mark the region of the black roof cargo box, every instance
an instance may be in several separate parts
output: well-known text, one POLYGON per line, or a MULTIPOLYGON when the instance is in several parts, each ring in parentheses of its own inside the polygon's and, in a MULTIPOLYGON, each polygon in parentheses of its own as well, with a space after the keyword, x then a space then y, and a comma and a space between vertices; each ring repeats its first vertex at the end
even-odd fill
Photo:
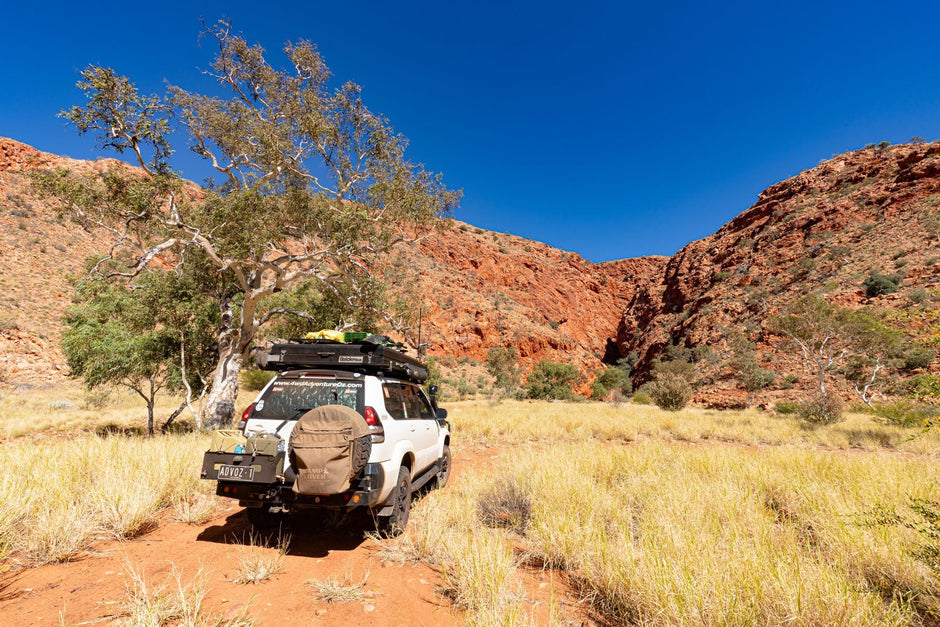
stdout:
POLYGON ((318 368, 359 372, 367 374, 383 374, 406 379, 418 383, 423 383, 428 377, 427 369, 423 363, 381 343, 367 340, 362 342, 346 343, 319 340, 321 341, 303 341, 273 344, 267 351, 259 350, 256 356, 258 367, 265 370, 283 371, 295 369, 318 368))

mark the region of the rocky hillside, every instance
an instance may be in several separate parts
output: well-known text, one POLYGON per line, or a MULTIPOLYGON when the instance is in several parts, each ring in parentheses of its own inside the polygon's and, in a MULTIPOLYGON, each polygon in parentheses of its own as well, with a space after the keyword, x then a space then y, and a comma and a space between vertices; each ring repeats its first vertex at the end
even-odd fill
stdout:
MULTIPOLYGON (((412 273, 424 300, 423 339, 430 344, 430 353, 454 361, 483 361, 490 346, 510 344, 518 347, 523 364, 529 365, 542 358, 576 363, 586 374, 598 366, 606 353, 615 353, 614 340, 621 313, 646 276, 657 276, 667 259, 649 258, 598 264, 540 243, 455 223, 451 229, 422 241, 419 249, 407 252, 407 271, 412 273)), ((61 315, 70 302, 69 278, 80 274, 84 258, 103 249, 101 240, 57 216, 56 211, 33 191, 27 171, 34 168, 66 167, 99 172, 116 163, 113 159, 83 162, 40 152, 14 140, 0 138, 0 376, 12 384, 60 380, 68 374, 58 343, 61 315)))
MULTIPOLYGON (((402 270, 423 296, 422 337, 445 364, 482 362, 490 346, 515 345, 525 367, 543 358, 577 364, 584 374, 621 357, 636 356, 635 384, 647 379, 651 362, 671 344, 688 348, 707 347, 718 356, 725 350, 728 331, 739 330, 756 342, 762 362, 779 373, 801 373, 799 363, 774 347, 775 339, 766 334, 766 318, 796 297, 816 289, 842 305, 866 303, 862 282, 873 273, 891 275, 900 282, 899 292, 876 298, 879 307, 899 310, 912 305, 914 292, 940 285, 940 143, 866 149, 842 155, 765 190, 756 204, 710 236, 689 244, 671 258, 648 257, 593 264, 576 255, 540 243, 455 222, 453 228, 423 240, 418 248, 406 252, 402 270)), ((69 277, 80 273, 83 258, 101 249, 102 241, 57 217, 55 211, 35 194, 26 173, 29 169, 63 166, 100 172, 115 161, 82 162, 46 154, 12 140, 0 139, 0 378, 11 384, 58 380, 67 375, 58 346, 59 320, 69 301, 69 277)), ((705 364, 711 384, 696 399, 713 405, 738 395, 718 357, 705 364)))
POLYGON ((738 329, 757 341, 765 362, 778 372, 801 373, 799 363, 770 348, 775 339, 766 335, 766 318, 794 299, 811 291, 822 291, 831 302, 853 306, 866 304, 889 310, 906 309, 927 296, 924 291, 940 287, 940 157, 940 143, 864 149, 836 157, 762 192, 757 203, 709 237, 690 243, 670 259, 657 279, 645 283, 631 298, 618 326, 617 345, 621 355, 637 353, 636 380, 645 380, 651 363, 669 343, 688 347, 707 346, 721 353, 728 330, 738 329), (891 276, 900 283, 898 292, 868 300, 862 283, 874 273, 891 276))

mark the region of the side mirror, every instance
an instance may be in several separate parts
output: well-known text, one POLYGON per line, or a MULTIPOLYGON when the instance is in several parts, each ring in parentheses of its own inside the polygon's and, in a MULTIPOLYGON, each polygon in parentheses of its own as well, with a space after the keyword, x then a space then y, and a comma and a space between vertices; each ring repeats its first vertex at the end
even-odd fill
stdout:
POLYGON ((448 413, 446 409, 442 408, 437 408, 436 411, 436 419, 441 420, 445 420, 447 417, 448 413))

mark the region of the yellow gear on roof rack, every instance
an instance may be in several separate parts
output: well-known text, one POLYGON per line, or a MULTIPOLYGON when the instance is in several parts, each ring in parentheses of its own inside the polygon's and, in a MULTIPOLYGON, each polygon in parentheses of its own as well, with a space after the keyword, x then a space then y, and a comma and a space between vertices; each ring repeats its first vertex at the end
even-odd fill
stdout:
POLYGON ((327 329, 308 333, 304 337, 304 339, 323 339, 341 343, 345 343, 345 334, 344 332, 327 329))

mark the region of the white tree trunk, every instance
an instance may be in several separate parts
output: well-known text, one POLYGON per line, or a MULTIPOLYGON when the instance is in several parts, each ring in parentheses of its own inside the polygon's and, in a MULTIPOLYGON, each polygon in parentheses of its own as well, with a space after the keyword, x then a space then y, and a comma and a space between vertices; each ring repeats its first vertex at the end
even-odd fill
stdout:
POLYGON ((203 424, 205 428, 214 429, 227 428, 231 426, 234 418, 235 410, 235 404, 239 387, 239 375, 243 359, 241 353, 236 346, 231 346, 225 354, 220 354, 220 359, 213 374, 211 389, 207 397, 203 412, 203 424))

